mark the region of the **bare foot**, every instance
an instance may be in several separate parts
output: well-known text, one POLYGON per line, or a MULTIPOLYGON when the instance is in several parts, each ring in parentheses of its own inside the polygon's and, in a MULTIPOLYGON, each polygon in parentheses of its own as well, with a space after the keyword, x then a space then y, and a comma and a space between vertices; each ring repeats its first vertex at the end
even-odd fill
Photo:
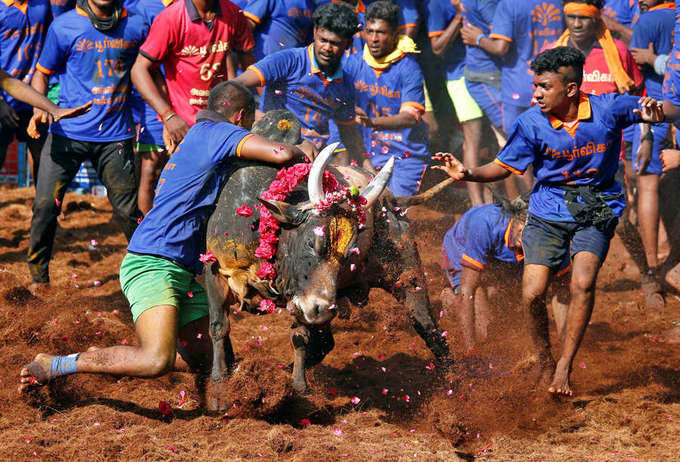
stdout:
POLYGON ((52 378, 50 375, 50 367, 54 356, 40 353, 34 359, 34 361, 26 365, 20 372, 20 384, 18 391, 21 393, 46 385, 52 378))
POLYGON ((535 391, 543 390, 550 385, 552 379, 554 374, 555 369, 555 365, 554 361, 546 361, 541 364, 541 368, 538 380, 537 379, 535 391))
POLYGON ((39 297, 46 294, 46 293, 50 288, 50 284, 47 282, 33 282, 28 285, 28 289, 34 297, 39 297))
POLYGON ((663 332, 659 337, 659 341, 663 343, 674 344, 680 344, 680 326, 676 326, 663 332))
POLYGON ((555 369, 553 379, 548 389, 548 392, 557 396, 572 396, 573 393, 570 387, 569 378, 570 368, 568 364, 564 366, 563 361, 559 361, 555 369))

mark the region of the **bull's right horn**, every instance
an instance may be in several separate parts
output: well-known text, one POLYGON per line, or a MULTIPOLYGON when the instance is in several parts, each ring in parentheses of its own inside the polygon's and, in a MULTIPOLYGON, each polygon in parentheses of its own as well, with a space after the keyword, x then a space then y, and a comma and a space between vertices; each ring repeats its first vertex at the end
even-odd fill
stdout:
POLYGON ((314 160, 308 178, 308 191, 309 199, 312 204, 318 204, 325 198, 325 194, 323 191, 323 173, 327 165, 329 164, 335 150, 340 143, 335 142, 325 147, 314 160))
POLYGON ((386 187, 390 179, 394 169, 395 159, 393 155, 383 166, 380 171, 362 191, 359 193, 367 199, 366 209, 370 209, 374 203, 375 203, 386 187))

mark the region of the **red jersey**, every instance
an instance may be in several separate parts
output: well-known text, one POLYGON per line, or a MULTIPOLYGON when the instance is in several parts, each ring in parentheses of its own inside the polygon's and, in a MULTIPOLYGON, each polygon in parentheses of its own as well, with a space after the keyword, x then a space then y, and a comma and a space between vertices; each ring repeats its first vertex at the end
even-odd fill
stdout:
MULTIPOLYGON (((583 82, 580 88, 581 91, 590 94, 598 95, 619 92, 613 79, 605 58, 603 50, 597 42, 586 58, 583 71, 583 82)), ((643 77, 631 54, 624 43, 616 39, 614 39, 624 70, 634 82, 636 88, 641 88, 643 84, 643 77)))
POLYGON ((166 8, 155 18, 145 42, 139 52, 151 60, 163 63, 170 101, 175 112, 190 125, 194 125, 196 113, 200 110, 206 108, 210 89, 219 83, 229 79, 227 70, 230 51, 244 52, 252 50, 255 44, 252 33, 245 18, 237 6, 227 0, 216 0, 213 20, 209 24, 203 21, 191 0, 180 0, 166 8))

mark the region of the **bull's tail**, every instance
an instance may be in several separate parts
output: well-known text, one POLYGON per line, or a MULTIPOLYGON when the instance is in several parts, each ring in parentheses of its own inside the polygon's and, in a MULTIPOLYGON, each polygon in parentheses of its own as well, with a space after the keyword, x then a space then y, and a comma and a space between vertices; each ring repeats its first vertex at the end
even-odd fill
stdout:
POLYGON ((426 191, 414 196, 395 196, 395 200, 398 206, 402 208, 406 208, 415 205, 419 205, 436 196, 455 181, 451 178, 447 178, 441 182, 426 191))

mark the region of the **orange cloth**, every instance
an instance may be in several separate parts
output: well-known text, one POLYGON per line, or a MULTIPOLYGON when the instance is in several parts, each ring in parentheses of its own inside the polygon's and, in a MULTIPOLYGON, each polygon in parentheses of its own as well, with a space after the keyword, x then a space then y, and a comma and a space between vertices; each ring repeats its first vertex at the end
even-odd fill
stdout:
MULTIPOLYGON (((604 23, 600 20, 600 27, 597 35, 597 39, 604 52, 606 62, 615 83, 620 93, 628 92, 635 86, 634 82, 624 69, 621 59, 610 31, 605 27, 604 23)), ((602 14, 599 9, 591 5, 580 3, 570 2, 565 5, 564 10, 565 15, 574 14, 599 19, 602 14)), ((567 46, 570 38, 570 33, 568 28, 557 41, 555 46, 567 46)))

